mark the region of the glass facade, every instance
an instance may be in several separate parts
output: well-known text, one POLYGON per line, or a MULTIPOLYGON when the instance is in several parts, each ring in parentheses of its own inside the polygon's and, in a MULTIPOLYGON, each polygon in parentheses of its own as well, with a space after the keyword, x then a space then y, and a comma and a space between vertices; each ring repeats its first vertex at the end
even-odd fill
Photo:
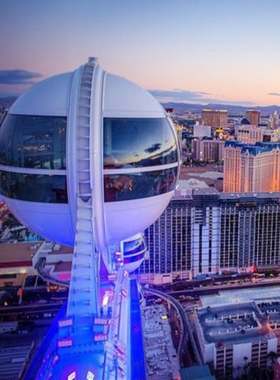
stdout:
POLYGON ((130 118, 125 119, 107 118, 104 121, 104 168, 107 169, 142 167, 170 164, 174 163, 178 161, 175 137, 168 120, 164 118, 160 119, 140 119, 130 118))
POLYGON ((127 174, 120 174, 104 175, 104 192, 105 202, 124 201, 145 198, 160 195, 174 190, 176 182, 177 171, 177 167, 158 171, 127 174))
POLYGON ((9 114, 4 118, 0 128, 0 164, 9 166, 42 169, 65 169, 66 165, 66 117, 39 116, 15 115, 9 114))
POLYGON ((162 214, 157 221, 152 224, 149 228, 145 230, 145 236, 147 244, 147 250, 149 253, 149 260, 145 260, 135 273, 143 275, 148 274, 166 274, 170 273, 183 275, 184 278, 188 277, 188 273, 192 268, 192 245, 193 241, 192 232, 192 227, 194 224, 193 201, 187 197, 183 201, 173 199, 162 214))
POLYGON ((30 202, 51 203, 67 203, 68 201, 67 197, 66 176, 50 175, 27 174, 2 171, 0 171, 0 193, 5 196, 11 198, 30 202))

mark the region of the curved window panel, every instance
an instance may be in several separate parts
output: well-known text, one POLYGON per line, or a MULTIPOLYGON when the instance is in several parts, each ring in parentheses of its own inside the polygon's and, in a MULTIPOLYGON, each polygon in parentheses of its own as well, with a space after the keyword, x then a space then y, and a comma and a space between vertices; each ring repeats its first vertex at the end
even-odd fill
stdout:
POLYGON ((25 174, 0 171, 0 191, 2 195, 11 198, 30 202, 51 203, 67 203, 68 201, 67 197, 66 176, 25 174))
POLYGON ((40 116, 36 116, 16 115, 8 114, 4 119, 1 125, 0 132, 0 164, 10 166, 42 169, 65 169, 66 165, 66 117, 40 116))
POLYGON ((151 172, 145 172, 133 174, 127 174, 105 175, 104 178, 104 192, 105 202, 109 202, 122 201, 145 198, 155 196, 169 192, 175 188, 177 172, 177 167, 175 168, 151 172))
POLYGON ((109 169, 152 166, 168 164, 174 163, 178 161, 177 154, 176 143, 172 128, 167 119, 126 119, 106 118, 104 121, 104 168, 109 169))
POLYGON ((124 256, 128 255, 132 255, 137 253, 139 252, 146 251, 147 248, 144 240, 142 239, 144 238, 140 238, 140 239, 129 242, 124 242, 124 256))
POLYGON ((139 261, 143 259, 145 254, 143 251, 142 253, 141 253, 138 255, 133 256, 129 257, 124 257, 124 264, 134 263, 135 262, 139 261))

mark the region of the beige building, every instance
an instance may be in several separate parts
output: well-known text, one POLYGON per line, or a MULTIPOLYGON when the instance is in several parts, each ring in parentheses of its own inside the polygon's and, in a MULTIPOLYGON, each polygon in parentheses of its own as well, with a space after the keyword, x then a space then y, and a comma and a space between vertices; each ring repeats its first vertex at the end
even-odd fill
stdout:
POLYGON ((279 163, 280 153, 280 145, 271 143, 267 144, 263 143, 258 143, 253 146, 243 144, 238 142, 233 141, 225 143, 224 156, 224 192, 259 192, 280 191, 280 167, 279 163))
POLYGON ((266 129, 268 128, 264 129, 263 137, 263 141, 266 142, 275 142, 279 141, 278 133, 278 129, 266 129))
POLYGON ((215 128, 218 128, 227 126, 228 115, 228 111, 224 110, 216 110, 204 109, 206 110, 202 110, 202 115, 201 124, 211 126, 215 128))
POLYGON ((22 286, 27 275, 35 275, 37 274, 36 270, 33 265, 33 259, 43 243, 22 243, 10 244, 0 244, 0 287, 11 286, 22 286))
POLYGON ((239 127, 237 136, 237 140, 245 144, 254 144, 258 142, 262 142, 263 138, 264 130, 255 126, 256 125, 241 125, 243 126, 239 127))
POLYGON ((277 130, 278 133, 279 123, 279 117, 277 111, 276 111, 269 117, 268 126, 268 127, 274 130, 277 130))
POLYGON ((60 284, 69 282, 71 272, 72 262, 73 248, 50 242, 36 242, 32 243, 18 242, 20 243, 6 244, 0 244, 0 287, 9 286, 23 286, 25 282, 26 277, 30 275, 40 275, 44 280, 60 284))
POLYGON ((247 110, 245 116, 246 118, 251 124, 252 125, 258 126, 260 123, 260 111, 256 110, 247 110))

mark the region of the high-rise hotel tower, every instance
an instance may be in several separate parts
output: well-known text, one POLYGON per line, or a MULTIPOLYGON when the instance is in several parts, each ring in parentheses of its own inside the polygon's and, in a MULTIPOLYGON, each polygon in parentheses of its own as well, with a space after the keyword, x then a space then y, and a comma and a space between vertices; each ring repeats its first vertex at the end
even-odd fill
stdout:
POLYGON ((280 167, 279 163, 280 153, 280 143, 257 143, 254 145, 248 145, 233 141, 229 141, 225 143, 224 156, 224 192, 253 192, 280 191, 280 167))

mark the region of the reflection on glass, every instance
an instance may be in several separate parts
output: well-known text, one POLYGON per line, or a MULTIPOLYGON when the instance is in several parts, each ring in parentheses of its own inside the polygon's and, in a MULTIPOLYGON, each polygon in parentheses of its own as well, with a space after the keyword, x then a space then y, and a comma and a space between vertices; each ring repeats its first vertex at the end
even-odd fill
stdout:
POLYGON ((104 168, 108 169, 152 166, 168 164, 177 162, 177 154, 175 138, 171 127, 166 118, 158 119, 126 119, 106 118, 104 121, 104 168))
POLYGON ((169 192, 175 188, 175 185, 177 173, 177 167, 175 168, 151 172, 136 173, 132 174, 127 174, 105 175, 104 178, 104 192, 105 202, 123 201, 150 197, 169 192))
POLYGON ((0 171, 0 193, 7 197, 25 201, 47 203, 67 203, 68 201, 67 197, 66 176, 37 175, 33 174, 14 173, 2 171, 0 171))
POLYGON ((66 165, 66 117, 36 116, 16 115, 8 114, 5 118, 1 125, 0 132, 0 164, 5 165, 19 167, 51 169, 65 169, 66 165))
POLYGON ((124 243, 124 256, 128 255, 132 255, 137 253, 139 252, 146 251, 146 246, 145 241, 142 236, 141 238, 138 239, 133 241, 125 242, 124 243))
POLYGON ((145 254, 145 252, 143 252, 139 254, 131 257, 124 257, 124 264, 127 264, 136 262, 143 259, 145 254))

